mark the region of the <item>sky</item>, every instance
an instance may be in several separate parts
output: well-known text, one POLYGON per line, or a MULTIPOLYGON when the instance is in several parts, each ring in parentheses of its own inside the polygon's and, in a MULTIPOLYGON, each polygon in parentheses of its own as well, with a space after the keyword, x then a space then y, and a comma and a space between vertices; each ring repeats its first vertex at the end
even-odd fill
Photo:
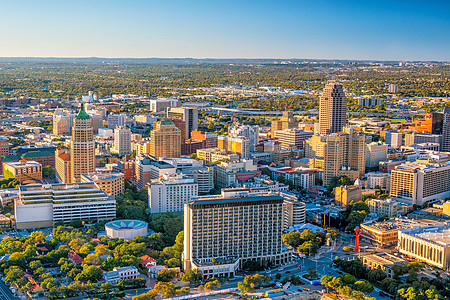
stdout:
POLYGON ((0 57, 47 57, 168 58, 263 58, 406 60, 433 60, 450 61, 450 1, 357 0, 300 0, 292 1, 286 0, 260 1, 244 0, 210 0, 206 1, 186 0, 181 1, 165 0, 158 1, 148 0, 88 0, 39 0, 0 0, 0 57))

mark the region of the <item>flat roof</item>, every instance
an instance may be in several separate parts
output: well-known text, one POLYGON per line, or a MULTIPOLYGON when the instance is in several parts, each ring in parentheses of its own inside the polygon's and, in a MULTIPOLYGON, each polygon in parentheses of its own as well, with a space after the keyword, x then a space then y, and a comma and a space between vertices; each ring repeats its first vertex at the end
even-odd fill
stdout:
POLYGON ((268 195, 266 196, 246 197, 242 197, 232 198, 234 197, 225 198, 221 197, 215 198, 200 199, 189 202, 189 205, 193 206, 196 205, 201 205, 222 204, 231 203, 248 202, 261 201, 280 200, 284 200, 284 198, 280 196, 274 195, 268 195))
POLYGON ((401 230, 401 232, 439 245, 441 246, 448 247, 450 246, 450 224, 446 223, 447 224, 442 224, 430 226, 409 229, 405 230, 401 230))
POLYGON ((364 255, 364 257, 371 260, 383 265, 392 265, 401 263, 405 263, 405 260, 402 259, 398 257, 391 255, 387 253, 381 253, 377 254, 372 254, 364 255))
POLYGON ((81 183, 59 184, 50 184, 28 185, 21 185, 18 189, 23 192, 29 191, 50 190, 63 190, 84 189, 99 189, 99 187, 93 182, 79 182, 81 183))

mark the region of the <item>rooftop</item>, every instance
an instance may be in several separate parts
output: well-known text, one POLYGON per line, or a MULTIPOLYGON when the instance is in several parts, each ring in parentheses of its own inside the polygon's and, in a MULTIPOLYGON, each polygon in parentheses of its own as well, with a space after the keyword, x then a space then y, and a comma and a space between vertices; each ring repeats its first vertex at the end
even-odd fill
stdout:
POLYGON ((145 227, 149 225, 145 222, 140 220, 135 220, 126 219, 122 220, 117 220, 111 221, 105 224, 105 227, 107 227, 118 230, 131 229, 140 229, 145 227))
POLYGON ((81 183, 69 184, 53 184, 25 185, 27 186, 21 185, 19 188, 20 192, 48 190, 68 190, 89 189, 99 189, 99 188, 95 183, 91 182, 85 182, 83 183, 79 182, 81 183))
POLYGON ((30 166, 40 166, 41 164, 35 161, 20 161, 16 162, 5 162, 5 164, 13 167, 30 166))
POLYGON ((90 119, 90 116, 85 112, 84 107, 83 105, 82 105, 80 110, 76 117, 76 119, 90 119))
POLYGON ((397 264, 406 263, 406 261, 400 258, 390 254, 386 253, 381 253, 377 254, 369 254, 364 256, 364 257, 376 262, 379 264, 384 265, 393 265, 397 264))
POLYGON ((260 201, 267 201, 282 200, 283 202, 284 198, 283 197, 276 195, 267 194, 263 195, 255 196, 250 195, 247 197, 230 197, 226 198, 221 196, 217 197, 203 198, 197 198, 197 200, 194 200, 188 203, 192 206, 200 205, 223 204, 240 203, 260 201))
POLYGON ((117 172, 96 172, 98 173, 86 174, 82 174, 81 177, 83 177, 89 180, 90 181, 97 181, 113 179, 124 176, 124 174, 117 172))
POLYGON ((427 241, 433 243, 446 247, 450 247, 450 224, 447 223, 443 224, 438 224, 436 225, 417 228, 413 228, 400 231, 403 233, 408 234, 427 241))

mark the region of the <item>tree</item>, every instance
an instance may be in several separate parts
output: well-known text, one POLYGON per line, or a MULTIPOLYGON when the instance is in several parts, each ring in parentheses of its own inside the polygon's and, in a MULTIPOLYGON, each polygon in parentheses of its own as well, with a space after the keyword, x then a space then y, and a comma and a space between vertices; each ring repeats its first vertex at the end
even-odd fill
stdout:
POLYGON ((197 269, 191 269, 183 276, 181 280, 184 281, 188 281, 192 283, 196 283, 201 281, 203 278, 203 276, 201 272, 197 269))
POLYGON ((166 268, 162 270, 157 273, 157 280, 160 281, 165 282, 169 282, 176 276, 176 272, 175 270, 171 270, 166 268))
POLYGON ((373 269, 368 272, 368 280, 371 282, 380 282, 387 278, 387 274, 383 271, 380 269, 373 269))
POLYGON ((339 277, 345 285, 350 285, 355 283, 356 281, 356 280, 355 276, 354 276, 350 274, 346 273, 347 274, 343 274, 339 276, 339 277))
POLYGON ((103 274, 101 270, 101 269, 96 266, 88 266, 83 269, 81 273, 76 276, 75 280, 85 282, 89 281, 94 283, 98 281, 103 278, 103 274))
POLYGON ((245 295, 249 293, 254 293, 255 291, 255 290, 250 284, 243 282, 238 282, 238 288, 244 296, 245 295))
POLYGON ((45 177, 53 177, 55 174, 55 170, 52 166, 48 165, 42 168, 42 175, 45 177))
POLYGON ((355 282, 354 281, 353 288, 356 290, 365 293, 369 293, 373 291, 372 285, 367 281, 365 280, 359 280, 355 282))
POLYGON ((160 295, 164 298, 170 298, 175 296, 176 294, 176 292, 175 287, 173 283, 163 282, 158 282, 153 289, 156 293, 160 295))
POLYGON ((305 276, 309 276, 306 278, 311 279, 316 279, 318 275, 317 274, 317 273, 314 268, 311 268, 311 267, 307 269, 307 275, 305 276))
POLYGON ((75 219, 70 221, 70 226, 74 227, 75 228, 81 228, 83 225, 82 221, 79 219, 75 219))
POLYGON ((275 276, 276 281, 279 281, 280 280, 282 276, 281 273, 277 273, 275 276))
POLYGON ((178 296, 187 295, 191 294, 190 293, 190 287, 183 287, 179 289, 176 292, 178 296))

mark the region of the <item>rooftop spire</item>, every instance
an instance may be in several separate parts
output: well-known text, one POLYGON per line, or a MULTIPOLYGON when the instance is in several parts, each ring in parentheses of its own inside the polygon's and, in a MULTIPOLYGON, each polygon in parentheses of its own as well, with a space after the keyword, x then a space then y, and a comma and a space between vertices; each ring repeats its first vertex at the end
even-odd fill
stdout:
POLYGON ((85 112, 84 105, 81 105, 80 111, 79 112, 76 117, 76 119, 88 119, 91 117, 85 112))

